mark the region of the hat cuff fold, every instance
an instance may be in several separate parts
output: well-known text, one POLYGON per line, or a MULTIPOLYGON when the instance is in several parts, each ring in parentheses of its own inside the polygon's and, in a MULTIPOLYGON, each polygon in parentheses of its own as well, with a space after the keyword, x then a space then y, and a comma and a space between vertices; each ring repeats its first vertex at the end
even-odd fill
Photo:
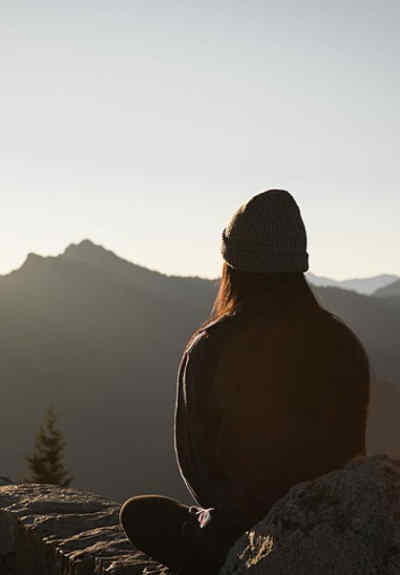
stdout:
POLYGON ((308 260, 308 253, 305 251, 281 250, 274 252, 270 245, 255 244, 251 245, 246 242, 241 245, 235 241, 235 246, 233 250, 229 242, 229 239, 223 236, 221 250, 222 256, 226 263, 235 269, 252 272, 266 273, 293 272, 303 272, 307 271, 309 267, 308 260))

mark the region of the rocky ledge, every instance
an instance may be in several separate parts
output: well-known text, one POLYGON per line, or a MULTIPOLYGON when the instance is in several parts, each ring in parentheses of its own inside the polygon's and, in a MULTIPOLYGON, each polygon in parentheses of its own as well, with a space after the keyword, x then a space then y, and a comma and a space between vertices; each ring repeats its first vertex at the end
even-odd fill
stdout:
POLYGON ((24 484, 0 487, 0 575, 104 575, 134 575, 167 573, 167 570, 140 552, 134 549, 119 525, 119 504, 90 492, 57 487, 52 485, 24 484))
MULTIPOLYGON (((294 486, 287 495, 275 504, 265 518, 242 536, 232 548, 221 571, 221 575, 372 575, 400 575, 400 463, 382 455, 356 459, 342 469, 333 471, 317 479, 294 486)), ((44 485, 0 485, 0 575, 144 575, 169 574, 168 570, 133 548, 118 524, 119 504, 89 492, 44 485)))

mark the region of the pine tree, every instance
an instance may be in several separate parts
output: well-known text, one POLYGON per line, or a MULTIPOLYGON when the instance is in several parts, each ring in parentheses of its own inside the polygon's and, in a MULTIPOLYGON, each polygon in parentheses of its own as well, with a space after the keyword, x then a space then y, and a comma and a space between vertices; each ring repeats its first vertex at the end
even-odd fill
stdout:
POLYGON ((64 467, 63 459, 65 444, 63 437, 56 424, 56 415, 53 407, 51 405, 47 411, 45 419, 36 438, 33 453, 31 456, 26 457, 30 473, 30 478, 24 480, 28 482, 54 484, 64 487, 69 486, 73 478, 64 467))

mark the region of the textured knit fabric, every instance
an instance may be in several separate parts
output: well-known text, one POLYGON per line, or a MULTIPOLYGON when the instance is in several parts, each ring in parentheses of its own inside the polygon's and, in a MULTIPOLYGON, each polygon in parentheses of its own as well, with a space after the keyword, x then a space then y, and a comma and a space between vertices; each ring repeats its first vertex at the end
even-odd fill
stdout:
POLYGON ((251 272, 305 272, 308 268, 308 255, 306 249, 307 242, 304 224, 298 207, 294 199, 286 190, 269 190, 253 197, 236 212, 227 227, 223 230, 221 252, 225 261, 233 268, 251 272))
POLYGON ((315 305, 296 314, 291 313, 276 320, 263 317, 246 322, 239 316, 226 316, 199 334, 185 352, 179 367, 175 419, 175 445, 181 474, 199 505, 230 513, 244 521, 261 518, 275 501, 284 495, 291 486, 301 481, 313 478, 342 465, 364 448, 366 415, 369 393, 369 363, 363 348, 349 328, 329 313, 315 305))

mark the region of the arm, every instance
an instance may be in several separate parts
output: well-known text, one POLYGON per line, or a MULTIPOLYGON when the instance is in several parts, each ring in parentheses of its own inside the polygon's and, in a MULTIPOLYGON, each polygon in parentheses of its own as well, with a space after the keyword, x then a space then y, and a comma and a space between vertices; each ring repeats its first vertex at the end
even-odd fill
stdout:
POLYGON ((204 506, 215 506, 222 496, 222 492, 226 492, 225 478, 216 456, 215 447, 221 420, 221 411, 216 401, 213 385, 213 381, 217 356, 217 351, 210 343, 207 332, 202 332, 193 342, 189 349, 185 352, 179 365, 175 414, 175 449, 181 474, 194 498, 204 506))

